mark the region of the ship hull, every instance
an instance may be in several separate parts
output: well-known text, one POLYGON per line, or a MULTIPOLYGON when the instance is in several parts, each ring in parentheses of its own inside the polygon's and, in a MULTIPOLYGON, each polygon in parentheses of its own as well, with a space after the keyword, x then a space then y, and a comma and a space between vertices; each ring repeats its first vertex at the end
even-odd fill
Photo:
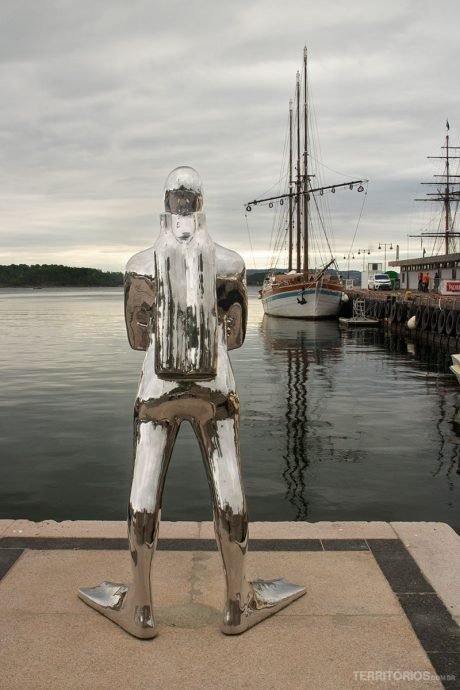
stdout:
POLYGON ((269 290, 262 291, 261 297, 264 313, 270 316, 305 319, 337 318, 344 290, 339 286, 312 285, 304 286, 300 285, 290 288, 282 287, 278 288, 274 287, 269 290))

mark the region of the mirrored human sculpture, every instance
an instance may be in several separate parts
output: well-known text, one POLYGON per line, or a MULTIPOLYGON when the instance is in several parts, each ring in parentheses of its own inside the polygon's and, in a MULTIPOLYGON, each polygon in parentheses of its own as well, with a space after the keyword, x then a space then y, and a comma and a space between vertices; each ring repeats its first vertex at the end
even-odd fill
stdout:
POLYGON ((239 431, 239 402, 228 352, 243 345, 247 316, 247 297, 244 262, 238 254, 213 242, 207 230, 201 181, 197 172, 188 166, 171 171, 165 183, 165 211, 160 218, 160 232, 153 246, 134 255, 127 264, 125 276, 125 315, 128 338, 132 349, 146 351, 134 411, 134 464, 128 511, 128 532, 133 581, 129 584, 105 582, 95 587, 80 589, 79 597, 137 638, 152 638, 157 634, 151 584, 151 571, 158 535, 165 478, 179 427, 184 420, 191 423, 201 450, 212 499, 215 531, 225 575, 225 600, 221 630, 227 634, 239 634, 304 595, 305 589, 283 579, 248 581, 246 574, 248 539, 248 518, 240 464, 239 431))

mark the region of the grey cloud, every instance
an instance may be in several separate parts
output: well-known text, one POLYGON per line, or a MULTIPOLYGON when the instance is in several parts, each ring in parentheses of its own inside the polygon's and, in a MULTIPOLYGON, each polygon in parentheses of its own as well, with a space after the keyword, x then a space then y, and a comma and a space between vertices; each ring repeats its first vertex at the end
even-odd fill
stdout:
MULTIPOLYGON (((407 227, 422 223, 423 209, 413 201, 420 180, 436 172, 424 157, 440 152, 446 115, 458 140, 459 96, 454 72, 457 59, 456 36, 460 10, 453 0, 444 3, 444 14, 427 2, 360 0, 348 6, 336 0, 323 6, 300 0, 220 3, 210 2, 90 1, 80 0, 3 3, 0 42, 2 109, 0 113, 0 223, 4 258, 27 251, 42 256, 47 247, 54 258, 61 252, 94 250, 94 261, 114 261, 132 243, 133 251, 154 238, 162 205, 162 185, 167 172, 178 164, 192 164, 204 179, 208 220, 214 237, 242 251, 249 248, 243 203, 277 186, 286 133, 288 104, 305 41, 309 47, 311 90, 322 148, 313 154, 329 167, 322 170, 329 184, 337 180, 337 172, 371 179, 360 231, 363 244, 395 228, 405 238, 407 227)), ((342 245, 351 241, 360 207, 358 199, 337 194, 330 206, 336 241, 342 245)), ((273 214, 261 207, 248 218, 254 249, 267 248, 273 214)))

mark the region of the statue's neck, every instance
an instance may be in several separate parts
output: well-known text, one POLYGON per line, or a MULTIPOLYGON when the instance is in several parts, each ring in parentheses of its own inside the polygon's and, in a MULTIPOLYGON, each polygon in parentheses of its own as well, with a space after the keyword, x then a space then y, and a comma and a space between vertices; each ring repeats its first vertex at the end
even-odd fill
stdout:
POLYGON ((161 215, 161 226, 164 233, 173 235, 178 242, 188 244, 199 236, 203 236, 203 233, 207 234, 206 228, 205 215, 202 213, 195 213, 187 215, 180 215, 165 213, 161 215))

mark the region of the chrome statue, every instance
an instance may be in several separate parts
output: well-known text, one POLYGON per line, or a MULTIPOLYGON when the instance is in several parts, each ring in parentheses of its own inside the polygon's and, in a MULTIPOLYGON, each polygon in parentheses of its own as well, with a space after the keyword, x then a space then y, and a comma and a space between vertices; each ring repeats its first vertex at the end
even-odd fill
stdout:
POLYGON ((179 167, 171 172, 165 183, 165 213, 161 215, 160 233, 154 246, 134 255, 127 264, 125 279, 125 317, 129 342, 133 349, 146 351, 134 412, 134 466, 128 513, 128 532, 133 582, 129 584, 105 582, 96 587, 80 589, 79 595, 82 600, 138 638, 153 638, 157 633, 154 618, 150 575, 157 539, 165 478, 180 423, 185 420, 191 423, 201 449, 213 501, 215 533, 223 563, 226 586, 222 631, 226 634, 241 633, 305 594, 305 589, 281 579, 247 581, 245 568, 248 543, 248 519, 240 466, 239 439, 239 401, 227 351, 241 346, 245 336, 247 305, 244 262, 239 255, 214 243, 207 232, 201 181, 196 171, 189 167, 179 167))

